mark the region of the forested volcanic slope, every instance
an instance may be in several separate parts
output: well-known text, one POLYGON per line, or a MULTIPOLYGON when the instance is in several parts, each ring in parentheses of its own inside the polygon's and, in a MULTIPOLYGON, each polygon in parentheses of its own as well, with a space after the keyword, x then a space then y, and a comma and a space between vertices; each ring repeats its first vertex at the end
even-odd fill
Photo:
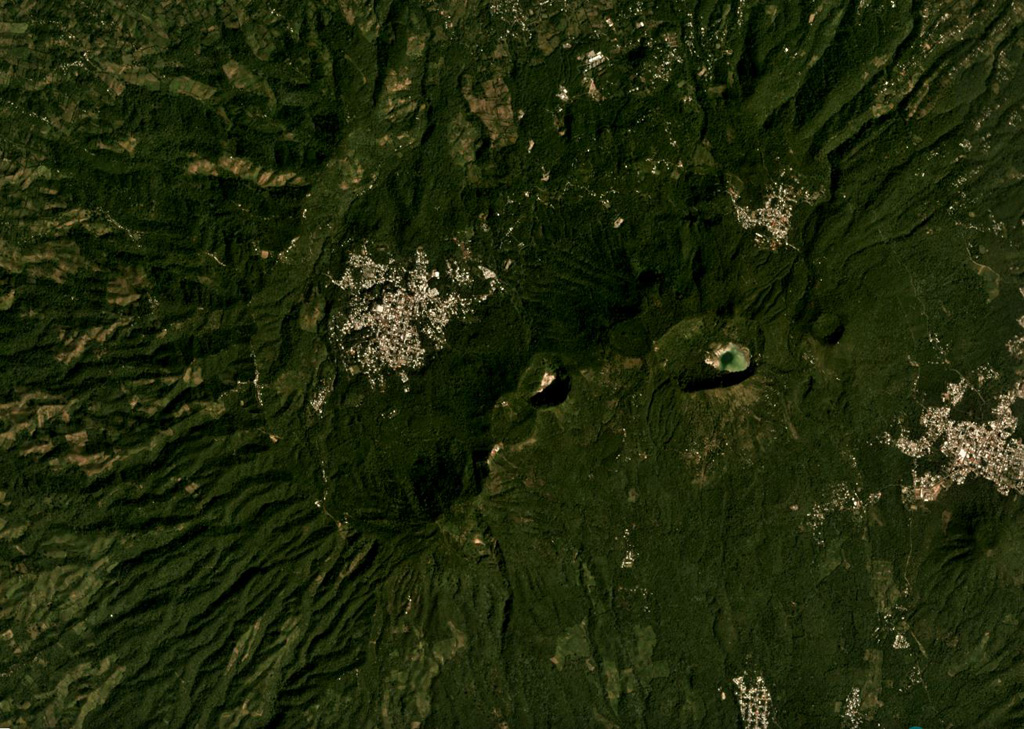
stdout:
POLYGON ((874 0, 764 3, 580 0, 466 2, 24 0, 0 8, 0 725, 13 727, 722 728, 1018 727, 1024 725, 1024 446, 1017 420, 1024 412, 1024 1, 874 0))

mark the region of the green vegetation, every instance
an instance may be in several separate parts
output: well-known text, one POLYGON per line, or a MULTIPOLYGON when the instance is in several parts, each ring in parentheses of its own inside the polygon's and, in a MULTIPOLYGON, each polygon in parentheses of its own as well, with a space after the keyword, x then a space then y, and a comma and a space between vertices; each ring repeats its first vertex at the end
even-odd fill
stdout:
POLYGON ((9 5, 0 18, 0 186, 0 727, 737 727, 1014 727, 1024 725, 1024 560, 1018 385, 1021 360, 1024 14, 1017 0, 784 3, 507 1, 470 5, 361 0, 196 0, 159 4, 78 0, 9 5))

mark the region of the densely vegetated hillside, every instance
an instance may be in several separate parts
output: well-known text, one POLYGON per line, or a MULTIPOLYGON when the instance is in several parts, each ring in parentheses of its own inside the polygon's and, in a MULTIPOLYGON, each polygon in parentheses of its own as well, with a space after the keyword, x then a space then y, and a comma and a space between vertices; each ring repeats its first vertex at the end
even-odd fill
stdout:
POLYGON ((18 727, 292 727, 475 728, 680 727, 1014 727, 1024 724, 1024 505, 1023 407, 1024 369, 1024 4, 1018 0, 861 0, 846 2, 380 2, 353 0, 23 1, 0 8, 0 724, 18 727))

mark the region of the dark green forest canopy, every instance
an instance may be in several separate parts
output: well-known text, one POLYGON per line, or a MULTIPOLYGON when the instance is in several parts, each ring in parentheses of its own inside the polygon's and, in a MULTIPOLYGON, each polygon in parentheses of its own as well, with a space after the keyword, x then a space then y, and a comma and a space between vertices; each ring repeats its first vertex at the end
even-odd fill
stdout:
POLYGON ((16 727, 715 728, 1018 727, 1024 725, 1024 443, 1017 420, 1024 412, 1024 2, 1017 0, 802 2, 467 2, 25 0, 0 7, 0 677, 0 725, 16 727))

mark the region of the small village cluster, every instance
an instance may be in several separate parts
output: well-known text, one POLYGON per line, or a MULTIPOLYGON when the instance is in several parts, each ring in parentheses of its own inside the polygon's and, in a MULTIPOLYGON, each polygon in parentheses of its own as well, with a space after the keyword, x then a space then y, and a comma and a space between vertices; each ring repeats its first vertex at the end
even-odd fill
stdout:
POLYGON ((418 249, 412 268, 407 270, 391 258, 380 264, 365 252, 352 254, 347 269, 340 280, 330 279, 343 293, 345 299, 330 324, 330 338, 341 350, 352 372, 365 374, 375 387, 383 387, 389 375, 397 374, 404 383, 408 381, 409 373, 423 367, 429 351, 443 348, 446 342, 445 330, 450 321, 470 313, 475 305, 487 299, 500 285, 495 274, 483 266, 473 267, 450 261, 446 265, 444 278, 439 270, 432 268, 425 252, 418 249))

